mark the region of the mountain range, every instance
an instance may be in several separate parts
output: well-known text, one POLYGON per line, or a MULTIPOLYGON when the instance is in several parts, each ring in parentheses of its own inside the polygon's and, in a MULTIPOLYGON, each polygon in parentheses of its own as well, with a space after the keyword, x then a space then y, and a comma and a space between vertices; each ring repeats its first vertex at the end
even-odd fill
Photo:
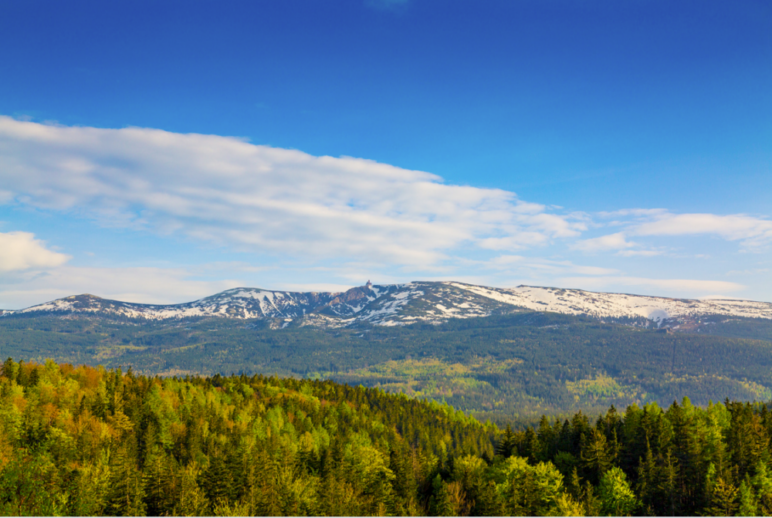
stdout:
POLYGON ((597 412, 611 404, 619 408, 656 402, 664 406, 687 395, 698 405, 726 399, 772 401, 772 303, 735 300, 690 300, 531 286, 502 289, 450 281, 379 285, 367 284, 341 292, 293 292, 246 288, 231 289, 193 302, 170 305, 145 305, 82 295, 67 297, 0 316, 0 353, 5 357, 42 363, 49 359, 63 363, 129 368, 138 373, 163 376, 210 375, 231 372, 326 379, 443 401, 483 418, 527 421, 544 413, 558 415, 581 408, 585 412, 597 412))
POLYGON ((732 299, 693 300, 611 293, 600 293, 574 289, 526 286, 507 289, 479 286, 457 282, 417 282, 387 285, 374 285, 369 283, 343 292, 298 292, 267 290, 256 288, 235 288, 192 302, 169 305, 140 304, 106 299, 87 294, 70 296, 17 311, 2 311, 2 316, 33 314, 94 314, 152 320, 180 319, 194 317, 216 317, 270 320, 273 327, 308 326, 330 328, 347 327, 363 323, 384 326, 404 325, 418 322, 441 323, 453 318, 470 318, 508 314, 527 310, 589 316, 597 319, 630 320, 659 327, 677 327, 707 316, 719 316, 772 319, 772 303, 732 299))

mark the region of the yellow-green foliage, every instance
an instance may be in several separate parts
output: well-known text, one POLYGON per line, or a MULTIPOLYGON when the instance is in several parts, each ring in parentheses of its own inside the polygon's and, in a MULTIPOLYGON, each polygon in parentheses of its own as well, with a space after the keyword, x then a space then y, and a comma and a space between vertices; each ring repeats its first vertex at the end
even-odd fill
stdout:
POLYGON ((566 381, 566 386, 569 391, 575 394, 584 396, 589 395, 595 397, 622 397, 623 389, 613 378, 602 374, 592 378, 579 380, 575 382, 566 381))
MULTIPOLYGON (((638 392, 632 387, 621 385, 613 378, 604 374, 599 374, 591 378, 578 380, 574 382, 566 381, 566 387, 569 392, 575 395, 577 402, 582 398, 586 398, 594 401, 608 399, 620 399, 624 398, 630 400, 639 401, 638 392)), ((642 398, 645 399, 645 393, 642 398)))
MULTIPOLYGON (((493 425, 483 424, 446 404, 324 381, 239 376, 183 379, 136 376, 130 372, 52 363, 16 363, 8 359, 0 372, 0 515, 574 515, 696 515, 728 513, 772 514, 772 415, 763 404, 717 403, 701 409, 686 398, 664 411, 655 403, 630 406, 622 414, 613 407, 593 423, 580 412, 566 421, 542 419, 537 429, 501 432, 493 425)), ((388 366, 388 372, 444 372, 454 375, 464 370, 432 360, 388 366)), ((604 375, 573 386, 575 390, 595 391, 598 397, 612 397, 621 387, 604 375)), ((482 359, 475 368, 495 368, 482 359)))
POLYGON ((772 390, 767 387, 757 383, 751 381, 745 380, 740 381, 740 385, 754 395, 757 401, 765 401, 772 400, 772 390))
POLYGON ((7 360, 0 375, 0 514, 156 514, 417 514, 422 514, 423 504, 414 489, 400 493, 396 471, 418 484, 451 455, 492 455, 495 426, 485 426, 444 404, 421 402, 374 389, 353 388, 332 383, 262 377, 166 378, 137 376, 117 370, 54 364, 17 363, 7 360))
POLYGON ((723 385, 739 389, 746 394, 750 398, 757 401, 763 401, 772 399, 772 390, 764 385, 745 379, 733 379, 725 376, 704 374, 700 375, 675 375, 670 373, 663 376, 663 380, 672 386, 684 386, 693 385, 699 383, 706 383, 716 385, 723 385))
POLYGON ((369 384, 393 392, 401 392, 413 397, 440 399, 448 397, 477 393, 484 389, 493 390, 488 382, 477 379, 480 374, 493 373, 501 373, 522 363, 521 359, 510 359, 499 361, 488 357, 478 358, 466 364, 445 362, 434 358, 416 360, 410 359, 385 362, 368 368, 351 371, 347 376, 353 379, 367 379, 369 384))

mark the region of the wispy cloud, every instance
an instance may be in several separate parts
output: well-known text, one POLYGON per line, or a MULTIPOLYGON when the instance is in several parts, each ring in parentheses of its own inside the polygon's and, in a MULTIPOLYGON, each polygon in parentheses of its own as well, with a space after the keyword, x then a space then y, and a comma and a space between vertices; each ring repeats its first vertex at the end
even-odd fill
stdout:
POLYGON ((0 178, 4 189, 20 203, 46 209, 76 212, 97 219, 101 224, 127 226, 183 235, 244 250, 317 258, 341 257, 423 267, 440 262, 462 248, 512 250, 548 244, 554 240, 578 236, 586 227, 579 217, 552 213, 546 206, 520 201, 513 192, 445 184, 439 176, 363 159, 309 155, 299 151, 254 145, 239 139, 209 135, 179 134, 144 128, 108 129, 46 125, 0 117, 0 178))
POLYGON ((665 252, 658 250, 620 250, 615 254, 624 257, 633 257, 637 256, 646 257, 651 257, 661 255, 665 252))
MULTIPOLYGON (((19 232, 0 233, 0 307, 15 308, 81 292, 141 302, 184 302, 242 284, 278 289, 315 289, 360 285, 368 279, 381 283, 437 278, 501 286, 523 283, 680 296, 739 293, 745 286, 725 281, 646 278, 668 275, 668 261, 697 257, 702 250, 673 248, 668 236, 704 235, 738 243, 742 250, 763 251, 772 243, 772 219, 744 214, 678 214, 666 209, 628 209, 591 215, 520 199, 511 191, 447 184, 437 175, 357 158, 314 156, 295 150, 254 145, 242 139, 208 135, 175 133, 143 128, 107 129, 41 124, 0 116, 0 202, 88 217, 105 226, 116 226, 218 244, 229 252, 250 252, 250 264, 202 265, 192 269, 94 268, 67 266, 69 256, 87 253, 52 249, 33 234, 19 232), (648 270, 626 271, 633 257, 655 257, 648 270), (577 264, 582 254, 596 254, 601 264, 577 264), (588 228, 608 234, 585 238, 588 228)), ((763 292, 769 284, 768 270, 735 260, 732 268, 756 277, 750 288, 763 292)), ((670 270, 674 276, 689 275, 726 279, 725 265, 717 273, 703 253, 699 273, 693 269, 670 270)))
POLYGON ((529 258, 517 255, 502 255, 480 264, 483 268, 531 276, 538 276, 546 274, 555 275, 577 274, 584 275, 607 275, 619 273, 616 269, 584 265, 578 265, 566 260, 553 260, 542 258, 529 258))
POLYGON ((669 295, 696 297, 717 293, 721 294, 728 293, 734 293, 744 290, 745 286, 734 282, 692 279, 662 279, 627 276, 565 277, 559 279, 561 286, 568 288, 577 288, 600 291, 612 289, 631 288, 631 292, 652 295, 669 295))
POLYGON ((614 227, 622 227, 622 231, 594 238, 579 240, 570 245, 572 249, 590 253, 617 251, 617 255, 625 257, 662 255, 662 249, 646 248, 643 244, 630 240, 630 236, 645 237, 656 237, 698 235, 711 235, 730 241, 739 241, 745 251, 759 251, 768 247, 772 242, 772 220, 743 214, 720 215, 705 213, 675 214, 664 209, 627 209, 613 212, 604 212, 597 214, 601 226, 614 227))
POLYGON ((575 249, 588 252, 596 252, 614 250, 621 250, 636 246, 636 243, 627 241, 626 236, 621 232, 595 238, 577 241, 572 247, 575 249))
MULTIPOLYGON (((624 233, 613 234, 616 236, 674 236, 697 235, 713 235, 729 241, 740 241, 746 249, 759 249, 772 244, 772 219, 744 214, 734 214, 722 215, 707 213, 692 213, 676 214, 664 209, 657 209, 627 209, 611 212, 601 212, 596 215, 608 226, 620 226, 624 228, 624 233)), ((598 239, 610 238, 609 235, 598 239)), ((586 240, 591 243, 596 240, 586 240)))
POLYGON ((755 217, 743 214, 724 215, 706 214, 679 214, 663 213, 654 216, 653 220, 636 225, 630 230, 637 235, 644 236, 676 236, 702 234, 712 234, 730 241, 741 241, 745 247, 753 249, 763 247, 772 243, 772 220, 755 217))
POLYGON ((42 273, 25 272, 0 277, 0 309, 19 309, 74 294, 89 293, 105 298, 138 303, 161 304, 189 302, 231 288, 242 286, 243 282, 239 280, 200 280, 195 269, 179 268, 97 268, 62 266, 42 273))

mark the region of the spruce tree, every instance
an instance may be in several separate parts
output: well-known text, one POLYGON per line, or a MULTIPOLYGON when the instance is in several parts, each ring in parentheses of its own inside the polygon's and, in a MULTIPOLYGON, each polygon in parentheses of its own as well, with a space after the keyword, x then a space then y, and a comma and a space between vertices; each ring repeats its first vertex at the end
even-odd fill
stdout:
POLYGON ((457 514, 456 509, 453 507, 447 487, 439 474, 434 479, 432 485, 433 489, 429 507, 429 516, 456 516, 457 514))
POLYGON ((750 479, 747 475, 741 484, 738 491, 738 507, 737 516, 758 516, 758 506, 756 496, 754 493, 750 479))
POLYGON ((141 473, 138 469, 136 458, 128 447, 120 447, 114 455, 114 462, 111 467, 111 490, 108 500, 107 509, 111 515, 124 516, 146 516, 146 506, 144 500, 145 495, 141 473))
POLYGON ((630 516, 639 506, 639 502, 635 494, 630 487, 625 474, 619 467, 611 467, 602 477, 598 489, 603 514, 613 516, 630 516))
POLYGON ((511 424, 507 424, 505 431, 497 443, 495 453, 505 458, 512 456, 516 449, 516 437, 511 428, 511 424))
POLYGON ((737 500, 739 491, 737 487, 727 482, 719 476, 713 489, 710 502, 710 506, 707 510, 706 514, 714 516, 733 516, 738 506, 737 500))
POLYGON ((593 428, 586 440, 581 450, 581 460, 590 481, 599 481, 602 476, 611 466, 612 453, 609 449, 609 445, 605 435, 596 428, 593 428))

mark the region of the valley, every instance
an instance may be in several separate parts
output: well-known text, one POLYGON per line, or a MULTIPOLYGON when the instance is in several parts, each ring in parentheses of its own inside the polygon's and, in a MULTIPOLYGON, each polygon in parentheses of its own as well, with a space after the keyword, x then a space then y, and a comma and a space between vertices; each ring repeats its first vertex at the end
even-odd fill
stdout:
POLYGON ((540 288, 502 290, 450 283, 416 283, 383 287, 367 285, 341 294, 231 291, 179 307, 134 305, 86 296, 71 297, 0 317, 0 355, 18 359, 129 368, 144 375, 178 376, 240 373, 331 380, 447 403, 481 419, 524 424, 535 422, 542 414, 560 416, 579 410, 594 414, 609 407, 656 402, 664 406, 687 395, 696 405, 729 399, 765 401, 772 398, 772 319, 768 318, 770 304, 739 301, 690 301, 540 288), (538 298, 552 311, 535 311, 526 306, 538 298), (520 306, 509 303, 520 292, 520 306))

